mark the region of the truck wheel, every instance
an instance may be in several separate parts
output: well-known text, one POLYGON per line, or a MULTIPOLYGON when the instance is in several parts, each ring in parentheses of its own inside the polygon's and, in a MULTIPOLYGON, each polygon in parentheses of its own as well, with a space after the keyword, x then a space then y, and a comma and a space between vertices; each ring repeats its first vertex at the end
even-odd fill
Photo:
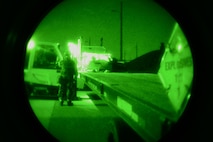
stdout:
POLYGON ((124 142, 128 141, 135 142, 144 142, 144 140, 129 126, 126 122, 125 123, 123 119, 119 118, 115 118, 114 120, 109 123, 110 129, 110 131, 108 135, 108 142, 124 142))
POLYGON ((110 131, 109 132, 107 140, 108 138, 108 142, 119 142, 119 138, 118 134, 115 120, 111 120, 109 123, 109 127, 110 131))

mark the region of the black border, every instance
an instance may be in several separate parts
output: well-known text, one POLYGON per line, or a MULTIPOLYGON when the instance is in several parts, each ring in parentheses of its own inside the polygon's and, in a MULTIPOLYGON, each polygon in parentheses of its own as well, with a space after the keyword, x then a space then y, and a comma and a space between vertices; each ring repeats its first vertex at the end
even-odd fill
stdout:
MULTIPOLYGON (((1 115, 1 128, 3 132, 1 139, 9 141, 27 140, 28 141, 53 141, 54 139, 40 126, 36 117, 32 115, 32 111, 29 106, 28 101, 25 95, 23 83, 23 70, 24 48, 27 41, 35 28, 46 14, 55 6, 61 2, 61 0, 32 0, 28 1, 22 0, 5 0, 3 3, 2 0, 0 5, 1 23, 0 32, 1 66, 1 108, 3 115, 1 115)), ((210 0, 195 1, 177 0, 154 0, 168 11, 177 20, 184 32, 189 42, 193 56, 194 66, 194 77, 192 89, 192 96, 184 114, 178 123, 167 136, 162 141, 211 141, 213 138, 211 133, 213 124, 211 115, 213 106, 212 105, 212 69, 212 35, 213 5, 210 0)))
POLYGON ((1 90, 2 99, 1 107, 3 115, 2 116, 1 123, 2 123, 1 127, 3 134, 0 139, 4 141, 45 141, 56 141, 56 139, 50 135, 46 129, 40 124, 38 119, 34 114, 30 106, 27 95, 25 91, 23 79, 23 72, 25 52, 26 43, 32 35, 35 29, 39 23, 49 11, 62 1, 60 0, 9 0, 5 1, 0 5, 1 19, 1 47, 1 83, 2 81, 1 90))
POLYGON ((166 138, 161 141, 212 141, 213 137, 211 133, 212 124, 211 114, 213 106, 212 105, 212 82, 211 84, 212 76, 212 68, 211 70, 212 62, 212 46, 211 39, 213 30, 212 29, 213 24, 212 23, 213 15, 212 17, 213 9, 213 5, 210 0, 196 1, 172 0, 156 0, 156 2, 166 9, 176 20, 182 28, 191 48, 193 58, 194 68, 194 76, 192 88, 192 93, 191 99, 183 115, 166 138))

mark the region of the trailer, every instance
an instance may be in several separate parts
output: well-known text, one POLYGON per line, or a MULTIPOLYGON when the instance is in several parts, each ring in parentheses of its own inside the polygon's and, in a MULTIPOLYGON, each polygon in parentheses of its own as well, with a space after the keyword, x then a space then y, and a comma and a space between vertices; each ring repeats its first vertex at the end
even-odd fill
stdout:
MULTIPOLYGON (((128 126, 142 139, 150 142, 159 140, 169 132, 171 128, 179 119, 183 113, 191 95, 191 89, 193 77, 193 62, 190 49, 186 39, 178 24, 176 23, 170 39, 165 49, 161 60, 159 69, 156 74, 152 73, 113 73, 81 72, 80 76, 84 81, 86 85, 90 88, 113 109, 128 126)), ((110 138, 114 141, 119 141, 128 134, 121 133, 126 132, 130 129, 128 128, 125 130, 121 125, 117 125, 118 121, 114 123, 116 127, 111 134, 110 138)), ((133 136, 132 141, 134 140, 135 136, 133 136)))

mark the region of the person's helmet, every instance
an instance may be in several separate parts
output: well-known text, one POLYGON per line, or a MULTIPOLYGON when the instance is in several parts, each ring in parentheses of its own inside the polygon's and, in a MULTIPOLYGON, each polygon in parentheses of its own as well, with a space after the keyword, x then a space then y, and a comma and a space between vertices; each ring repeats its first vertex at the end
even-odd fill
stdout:
POLYGON ((69 51, 65 51, 63 57, 66 58, 71 58, 71 53, 69 51))

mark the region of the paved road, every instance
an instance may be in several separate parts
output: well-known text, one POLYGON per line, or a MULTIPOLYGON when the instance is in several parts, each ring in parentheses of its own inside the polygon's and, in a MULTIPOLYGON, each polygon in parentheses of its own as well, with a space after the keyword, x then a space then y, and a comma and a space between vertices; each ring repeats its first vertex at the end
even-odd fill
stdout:
POLYGON ((80 99, 73 102, 75 106, 66 106, 66 102, 62 108, 57 100, 45 100, 31 99, 30 102, 33 110, 43 126, 55 137, 59 140, 63 142, 73 141, 84 142, 92 141, 93 142, 103 142, 107 141, 108 134, 110 129, 109 124, 110 120, 117 117, 113 110, 111 110, 107 104, 106 104, 90 91, 80 91, 76 94, 80 99))

